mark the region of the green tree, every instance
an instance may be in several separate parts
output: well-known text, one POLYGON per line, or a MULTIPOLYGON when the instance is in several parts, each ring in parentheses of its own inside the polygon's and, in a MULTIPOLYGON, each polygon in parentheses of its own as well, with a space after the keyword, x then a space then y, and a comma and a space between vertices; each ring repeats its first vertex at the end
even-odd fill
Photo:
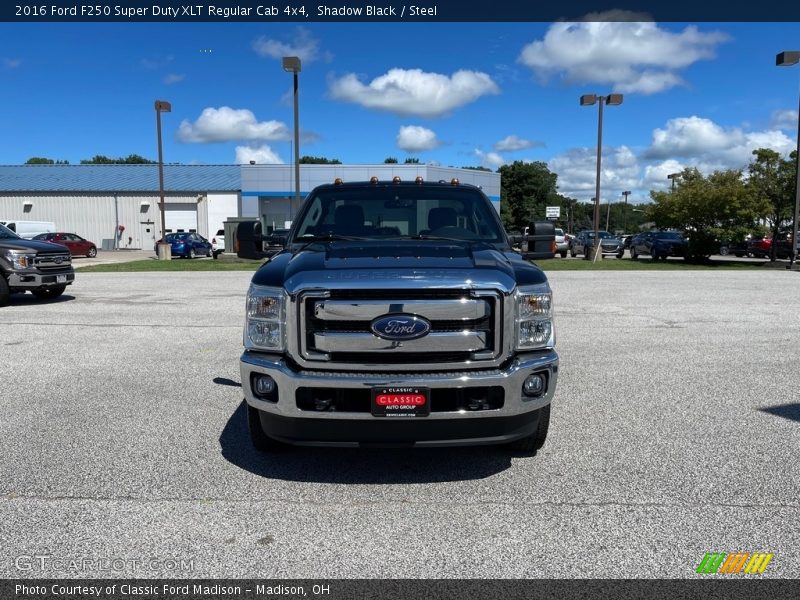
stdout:
POLYGON ((544 218, 545 214, 545 206, 558 204, 559 197, 556 190, 557 175, 551 172, 544 162, 528 162, 516 161, 502 166, 497 170, 501 175, 501 217, 506 228, 510 230, 522 230, 532 220, 544 218))
POLYGON ((82 164, 156 164, 156 161, 153 161, 136 154, 131 154, 126 157, 112 158, 102 155, 96 155, 90 159, 83 159, 79 162, 82 164))
POLYGON ((35 165, 47 164, 50 165, 66 165, 70 162, 66 160, 55 160, 47 158, 41 157, 30 157, 24 164, 35 165))
POLYGON ((384 164, 396 164, 398 163, 398 159, 394 157, 388 157, 384 160, 384 164))
POLYGON ((404 160, 404 164, 420 164, 420 160, 417 158, 413 158, 409 157, 411 158, 407 158, 404 160))
POLYGON ((735 241, 743 239, 747 233, 754 231, 756 221, 763 216, 768 208, 767 202, 753 194, 743 180, 741 170, 717 171, 706 177, 694 168, 688 168, 683 171, 674 191, 651 191, 650 195, 654 202, 648 208, 646 214, 659 228, 669 228, 687 231, 690 242, 690 253, 694 256, 707 256, 715 252, 718 240, 735 241))
POLYGON ((759 148, 752 153, 756 158, 750 163, 748 168, 749 176, 747 184, 755 198, 761 199, 767 208, 764 214, 771 225, 773 243, 771 248, 770 261, 776 261, 776 246, 774 242, 780 239, 780 229, 792 220, 794 205, 794 189, 796 174, 796 151, 792 152, 789 158, 785 159, 776 151, 764 148, 759 148))
POLYGON ((491 172, 493 171, 489 168, 482 166, 462 166, 462 169, 473 170, 491 172))
POLYGON ((308 156, 302 156, 299 160, 299 164, 342 164, 339 159, 329 159, 324 157, 308 156))

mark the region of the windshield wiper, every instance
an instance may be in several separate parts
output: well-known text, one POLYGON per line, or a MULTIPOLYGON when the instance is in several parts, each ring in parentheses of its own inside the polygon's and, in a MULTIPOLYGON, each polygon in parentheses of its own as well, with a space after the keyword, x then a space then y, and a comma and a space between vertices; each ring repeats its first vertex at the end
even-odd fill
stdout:
POLYGON ((355 236, 349 236, 329 233, 331 234, 309 235, 304 235, 296 239, 291 243, 299 243, 303 244, 297 251, 298 253, 304 250, 313 243, 319 242, 342 241, 365 241, 367 238, 355 236))

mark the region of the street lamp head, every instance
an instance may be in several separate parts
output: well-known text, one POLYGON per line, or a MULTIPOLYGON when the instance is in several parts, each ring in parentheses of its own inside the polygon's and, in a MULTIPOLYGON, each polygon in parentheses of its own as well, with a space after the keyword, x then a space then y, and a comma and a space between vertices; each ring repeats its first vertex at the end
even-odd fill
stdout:
POLYGON ((623 94, 611 94, 606 97, 606 105, 621 105, 623 101, 623 94))
POLYGON ((593 94, 583 95, 580 98, 580 106, 588 106, 596 104, 597 100, 597 95, 593 94))
POLYGON ((668 179, 673 180, 681 176, 681 173, 670 173, 672 174, 668 174, 667 177, 668 179))
POLYGON ((623 190, 622 195, 626 195, 626 196, 631 194, 633 192, 629 191, 624 191, 623 190))
POLYGON ((791 66, 797 64, 800 60, 800 51, 785 51, 776 55, 776 66, 791 66))
POLYGON ((299 57, 293 56, 283 57, 282 62, 283 70, 287 72, 299 73, 301 70, 301 62, 299 57))
POLYGON ((159 112, 171 112, 171 104, 166 101, 155 100, 155 110, 159 112))

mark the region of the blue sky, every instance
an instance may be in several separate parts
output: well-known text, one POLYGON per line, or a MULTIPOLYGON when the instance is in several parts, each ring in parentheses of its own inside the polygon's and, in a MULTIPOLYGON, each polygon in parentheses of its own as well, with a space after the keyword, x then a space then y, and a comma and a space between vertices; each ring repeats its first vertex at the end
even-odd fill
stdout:
POLYGON ((292 126, 291 75, 282 71, 280 56, 297 53, 303 60, 300 84, 301 153, 336 158, 348 164, 376 164, 391 156, 450 166, 483 165, 492 168, 516 160, 545 160, 558 175, 560 192, 585 201, 594 195, 597 107, 579 107, 580 94, 622 92, 625 103, 605 109, 603 200, 619 198, 623 190, 633 190, 632 202, 646 201, 648 190, 667 186, 666 175, 689 165, 705 170, 745 166, 753 148, 766 145, 786 154, 795 147, 800 67, 778 68, 773 65, 776 52, 800 49, 800 23, 594 23, 352 23, 273 24, 265 23, 0 24, 0 164, 20 164, 33 155, 78 162, 95 154, 156 156, 154 99, 170 100, 174 111, 163 116, 165 162, 224 164, 249 161, 290 163, 292 126))

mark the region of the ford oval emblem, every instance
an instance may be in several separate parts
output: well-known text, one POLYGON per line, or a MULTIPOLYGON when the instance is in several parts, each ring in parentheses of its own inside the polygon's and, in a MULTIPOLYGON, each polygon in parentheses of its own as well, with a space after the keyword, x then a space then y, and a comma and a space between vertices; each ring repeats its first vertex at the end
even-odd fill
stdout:
POLYGON ((392 314, 382 316, 377 318, 372 321, 370 327, 372 332, 377 336, 384 339, 393 341, 406 340, 411 340, 423 337, 429 333, 431 329, 431 323, 427 320, 419 316, 406 314, 392 314))

